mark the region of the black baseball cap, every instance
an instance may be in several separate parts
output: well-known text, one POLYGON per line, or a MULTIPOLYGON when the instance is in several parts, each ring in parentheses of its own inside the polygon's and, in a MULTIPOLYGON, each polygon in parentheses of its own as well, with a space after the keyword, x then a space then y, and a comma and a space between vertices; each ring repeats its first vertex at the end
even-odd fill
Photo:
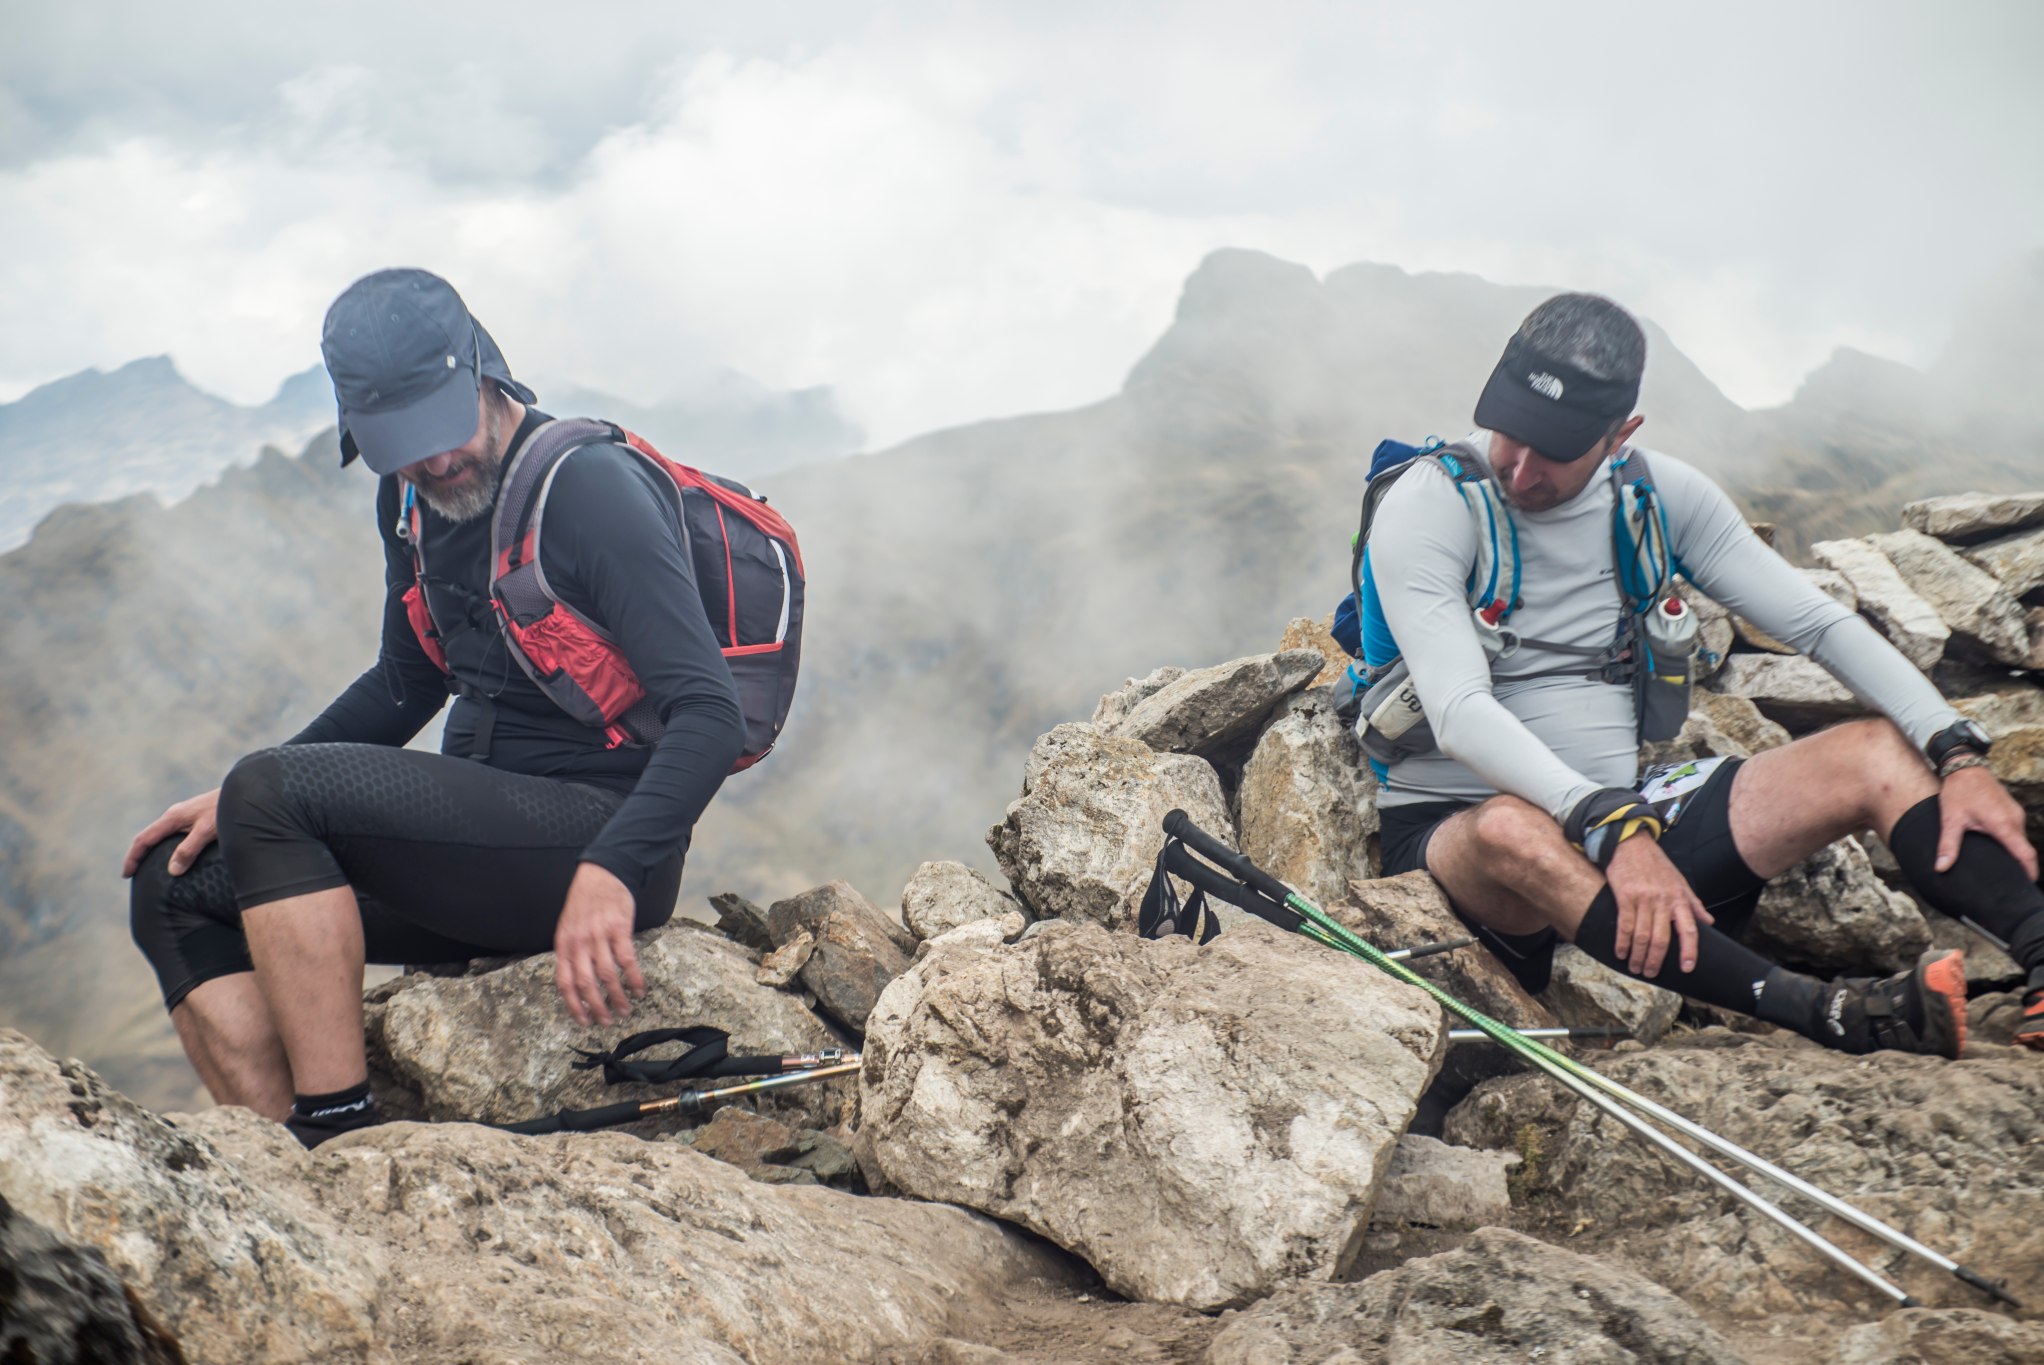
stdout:
POLYGON ((425 270, 402 268, 379 271, 352 283, 332 304, 324 321, 321 350, 336 395, 343 465, 359 455, 371 470, 383 476, 466 443, 476 433, 481 382, 487 378, 528 406, 536 396, 513 378, 497 346, 448 282, 425 270))
POLYGON ((1619 381, 1597 378, 1563 360, 1540 353, 1516 334, 1507 344, 1475 407, 1474 420, 1481 429, 1502 432, 1550 459, 1569 463, 1589 454, 1615 425, 1631 415, 1638 401, 1639 381, 1619 381))

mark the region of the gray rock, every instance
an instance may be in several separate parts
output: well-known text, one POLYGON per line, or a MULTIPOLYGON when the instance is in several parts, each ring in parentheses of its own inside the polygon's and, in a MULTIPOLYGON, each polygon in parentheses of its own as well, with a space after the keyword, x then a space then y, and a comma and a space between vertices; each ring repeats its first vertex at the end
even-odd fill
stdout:
POLYGON ((1107 736, 1091 724, 1067 723, 1038 738, 1026 766, 1023 793, 986 837, 1018 898, 1035 916, 1087 920, 1115 928, 1131 927, 1163 841, 1162 819, 1173 808, 1183 808, 1200 827, 1233 844, 1237 835, 1215 771, 1205 760, 1192 755, 1160 754, 1138 741, 1107 736))
POLYGON ((91 1072, 50 1058, 19 1035, 0 1031, 0 1197, 65 1241, 99 1251, 144 1312, 196 1362, 602 1361, 633 1365, 860 1360, 943 1335, 959 1304, 1073 1291, 1073 1267, 1057 1253, 964 1210, 850 1195, 821 1186, 769 1186, 676 1144, 640 1141, 617 1133, 524 1138, 471 1125, 392 1124, 347 1135, 308 1154, 279 1127, 238 1108, 214 1109, 173 1126, 103 1087, 91 1072))
POLYGON ((1323 668, 1307 685, 1309 689, 1332 685, 1341 679, 1351 662, 1350 657, 1331 637, 1332 612, 1318 621, 1305 617, 1295 618, 1289 622, 1278 645, 1278 653, 1310 648, 1322 655, 1323 668))
MULTIPOLYGON (((2037 1180, 2035 1136, 2044 1117, 2044 1071, 2033 1058, 1990 1047, 1960 1063, 1890 1052, 1852 1058, 1787 1035, 1736 1035, 1710 1030, 1647 1050, 1601 1058, 1597 1069, 1979 1270, 2026 1287, 2044 1281, 2044 1185, 2037 1180)), ((1859 1321, 1891 1306, 1796 1240, 1682 1166, 1645 1154, 1637 1138, 1542 1075, 1487 1081, 1449 1114, 1443 1136, 1451 1142, 1518 1151, 1528 1159, 1514 1176, 1516 1207, 1529 1230, 1598 1237, 1600 1248, 1683 1292, 1721 1324, 1768 1317, 1791 1338, 1780 1343, 1780 1359, 1812 1358, 1814 1341, 1797 1352, 1793 1337, 1825 1339, 1829 1324, 1859 1321)), ((1932 1266, 1883 1252, 1827 1219, 1821 1225, 1929 1306, 1979 1307, 1977 1293, 1932 1266)))
POLYGON ((1281 700, 1305 687, 1321 672, 1326 660, 1317 649, 1300 649, 1277 654, 1252 656, 1184 674, 1136 704, 1110 731, 1118 737, 1133 739, 1165 752, 1198 753, 1254 732, 1281 700))
POLYGON ((757 984, 782 988, 796 978, 814 952, 815 939, 807 929, 798 930, 788 942, 764 955, 755 974, 757 984))
POLYGON ((184 1365, 185 1356, 171 1337, 128 1297, 123 1285, 98 1248, 70 1243, 19 1213, 0 1196, 0 1359, 30 1365, 92 1365, 117 1361, 124 1365, 184 1365))
POLYGON ((1905 526, 1952 544, 1967 544, 2044 523, 2044 493, 2012 494, 1974 493, 1929 498, 1904 504, 1900 517, 1905 526))
POLYGON ((1751 701, 1763 715, 1795 733, 1806 732, 1845 718, 1866 714, 1866 708, 1816 662, 1804 656, 1781 656, 1765 654, 1734 654, 1712 682, 1715 690, 1751 701))
POLYGON ((1165 666, 1157 669, 1140 679, 1130 678, 1120 688, 1101 696, 1090 722, 1108 732, 1121 723, 1137 705, 1188 673, 1183 667, 1165 666))
POLYGON ((1893 1313, 1880 1321, 1860 1324, 1845 1331, 1823 1360, 1823 1365, 2034 1365, 2044 1358, 2044 1324, 2016 1322, 1996 1312, 1963 1308, 1944 1309, 1911 1309, 1893 1313))
POLYGON ((1206 1365, 1363 1365, 1367 1362, 1397 1362, 1401 1365, 1522 1365, 1527 1361, 1579 1362, 1583 1365, 1741 1365, 1742 1357, 1678 1297, 1634 1271, 1499 1227, 1483 1228, 1456 1250, 1411 1261, 1347 1286, 1292 1285, 1227 1321, 1210 1346, 1206 1365))
POLYGON ((2044 530, 2031 530, 1979 544, 1961 552, 1964 558, 1995 578, 2010 595, 2021 597, 2044 585, 2044 530))
POLYGON ((1324 907, 1345 895, 1349 881, 1375 877, 1374 837, 1377 832, 1376 783, 1351 729, 1338 718, 1330 692, 1309 692, 1284 702, 1244 765, 1237 795, 1242 850, 1264 869, 1324 907))
MULTIPOLYGON (((513 1122, 562 1109, 660 1097, 673 1087, 604 1086, 599 1072, 571 1070, 575 1048, 602 1050, 639 1028, 699 1024, 725 1029, 743 1053, 807 1052, 837 1044, 837 1038, 799 1000, 783 991, 760 986, 754 979, 758 964, 748 950, 701 925, 679 920, 637 938, 637 954, 649 989, 630 1018, 611 1030, 580 1027, 565 1013, 553 985, 553 955, 536 956, 486 976, 452 979, 413 977, 365 1012, 372 1067, 412 1093, 417 1106, 400 1112, 431 1118, 513 1122)), ((842 1081, 785 1092, 762 1104, 811 1126, 828 1126, 850 1086, 842 1081)))
POLYGON ((2026 974, 2004 949, 1964 924, 1927 907, 1918 905, 1919 912, 1926 921, 1933 947, 1961 949, 1965 954, 1966 979, 1970 988, 2010 987, 2022 982, 2026 974))
POLYGON ((1815 969, 1821 974, 1885 975, 1908 968, 1931 941, 1930 930, 1911 897, 1889 888, 1878 877, 1864 848, 1848 837, 1822 849, 1767 885, 1745 938, 1764 955, 1815 969))
POLYGON ((1978 723, 1997 739, 2021 727, 2044 725, 2044 689, 2032 681, 2004 678, 1991 683, 1983 690, 1973 694, 1951 697, 1951 703, 1954 708, 1978 723))
MULTIPOLYGON (((1470 930, 1455 916, 1438 884, 1424 871, 1416 871, 1395 877, 1353 882, 1342 900, 1325 907, 1338 922, 1386 951, 1470 937, 1470 930)), ((1550 1027, 1559 1021, 1522 988, 1501 962, 1479 943, 1451 952, 1417 959, 1409 965, 1418 974, 1484 1014, 1517 1027, 1550 1027)), ((1484 1056, 1497 1050, 1486 1048, 1484 1056)))
POLYGON ((1358 1254, 1374 1193, 1446 1043, 1438 1009, 1429 998, 1358 961, 1252 920, 1197 948, 1185 938, 1150 942, 1083 923, 1047 922, 1012 945, 974 924, 931 942, 909 972, 889 988, 869 1021, 856 1149, 869 1181, 925 1198, 962 1204, 1019 1224, 1086 1258, 1121 1295, 1209 1310, 1248 1302, 1288 1279, 1339 1277, 1358 1254))
POLYGON ((1868 616, 1911 662, 1926 670, 1936 664, 1945 651, 1951 632, 1934 605, 1924 599, 1905 579, 1884 551, 1869 539, 1824 541, 1812 546, 1812 557, 1843 576, 1856 592, 1860 612, 1868 616))
POLYGON ((907 967, 915 939, 846 882, 834 881, 771 905, 768 912, 768 927, 776 942, 786 945, 804 930, 814 938, 814 948, 800 969, 800 980, 825 1010, 852 1030, 860 1030, 884 987, 907 967))
POLYGON ((1887 556, 1912 589, 1932 605, 1952 634, 1951 648, 1963 648, 1972 656, 2012 666, 2022 666, 2028 655, 2028 634, 2022 607, 1996 580, 1943 543, 1920 532, 1905 530, 1870 536, 1869 541, 1887 556))
POLYGON ((1389 1171, 1379 1189, 1372 1221, 1378 1225, 1405 1223, 1439 1228, 1480 1227, 1509 1219, 1511 1206, 1506 1173, 1521 1160, 1516 1154, 1450 1145, 1436 1138, 1409 1133, 1398 1140, 1389 1171))
POLYGON ((1624 1028, 1642 1045, 1656 1044, 1673 1025, 1682 1005, 1681 996, 1602 965, 1570 943, 1556 948, 1552 980, 1538 998, 1562 1023, 1573 1028, 1624 1028))
POLYGON ((734 892, 725 892, 709 896, 708 901, 718 917, 714 927, 728 938, 758 952, 765 953, 775 946, 767 927, 766 911, 745 897, 734 892))
POLYGON ((927 940, 976 919, 999 918, 1022 908, 1014 897, 994 886, 968 865, 953 861, 932 861, 921 864, 902 893, 902 921, 917 940, 927 940))

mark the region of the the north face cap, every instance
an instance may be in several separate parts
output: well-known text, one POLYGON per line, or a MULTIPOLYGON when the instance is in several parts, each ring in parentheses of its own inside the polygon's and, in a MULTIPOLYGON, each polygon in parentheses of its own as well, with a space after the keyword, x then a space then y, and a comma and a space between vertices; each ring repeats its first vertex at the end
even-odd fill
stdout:
POLYGON ((478 428, 480 383, 486 377, 528 405, 536 397, 512 378, 500 351, 446 280, 420 269, 388 269, 357 280, 335 300, 324 320, 321 349, 337 400, 343 464, 359 454, 370 469, 383 476, 466 443, 478 428))
POLYGON ((1476 406, 1474 420, 1480 428, 1501 432, 1528 445, 1548 459, 1569 462, 1586 456, 1616 424, 1631 415, 1638 401, 1639 383, 1599 379, 1563 361, 1541 354, 1516 335, 1508 343, 1476 406))

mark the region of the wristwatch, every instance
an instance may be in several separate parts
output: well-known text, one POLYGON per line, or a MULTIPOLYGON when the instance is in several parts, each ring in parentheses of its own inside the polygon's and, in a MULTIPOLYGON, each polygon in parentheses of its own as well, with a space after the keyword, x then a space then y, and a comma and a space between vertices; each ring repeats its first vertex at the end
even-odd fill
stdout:
POLYGON ((1925 746, 1925 752, 1932 766, 1942 776, 1947 761, 1962 753, 1969 753, 1984 759, 1990 751, 1991 740, 1984 728, 1970 719, 1961 719, 1931 737, 1925 746))

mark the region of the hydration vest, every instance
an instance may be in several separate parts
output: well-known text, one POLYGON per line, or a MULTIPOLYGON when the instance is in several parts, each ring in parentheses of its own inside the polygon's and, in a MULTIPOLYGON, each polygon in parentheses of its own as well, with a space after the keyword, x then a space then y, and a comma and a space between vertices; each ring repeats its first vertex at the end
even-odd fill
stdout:
MULTIPOLYGON (((546 499, 562 462, 581 447, 602 443, 620 444, 658 471, 673 494, 673 510, 707 616, 737 687, 745 728, 744 748, 732 771, 747 769, 772 750, 787 716, 797 680, 806 579, 794 530, 763 498, 741 484, 670 461, 642 437, 604 421, 555 418, 536 428, 507 459, 492 517, 490 598, 499 632, 510 655, 539 689, 573 719, 605 733, 610 747, 652 744, 665 726, 621 649, 606 631, 560 600, 545 577, 540 552, 546 499)), ((412 487, 406 485, 399 534, 411 547, 415 581, 402 598, 409 621, 427 657, 453 679, 424 590, 424 521, 412 487)))
POLYGON ((1572 674, 1633 686, 1641 741, 1671 739, 1687 718, 1694 622, 1688 621, 1689 643, 1658 646, 1664 607, 1678 620, 1686 613, 1673 588, 1681 569, 1670 548, 1665 517, 1642 452, 1627 445, 1606 462, 1614 493, 1612 543, 1621 613, 1614 639, 1598 649, 1522 636, 1508 622, 1520 605, 1521 572, 1516 527, 1503 491, 1482 453, 1467 443, 1447 444, 1435 439, 1420 447, 1389 440, 1380 442, 1373 455, 1358 531, 1352 543, 1351 593, 1337 609, 1332 635, 1354 657, 1346 675, 1352 692, 1343 712, 1353 716, 1358 736, 1380 781, 1387 780, 1389 764, 1438 749, 1432 730, 1382 609, 1370 560, 1368 539, 1378 506, 1396 480, 1419 463, 1432 463, 1449 476, 1472 520, 1478 552, 1465 586, 1474 624, 1490 664, 1526 649, 1565 657, 1550 674, 1572 674))

